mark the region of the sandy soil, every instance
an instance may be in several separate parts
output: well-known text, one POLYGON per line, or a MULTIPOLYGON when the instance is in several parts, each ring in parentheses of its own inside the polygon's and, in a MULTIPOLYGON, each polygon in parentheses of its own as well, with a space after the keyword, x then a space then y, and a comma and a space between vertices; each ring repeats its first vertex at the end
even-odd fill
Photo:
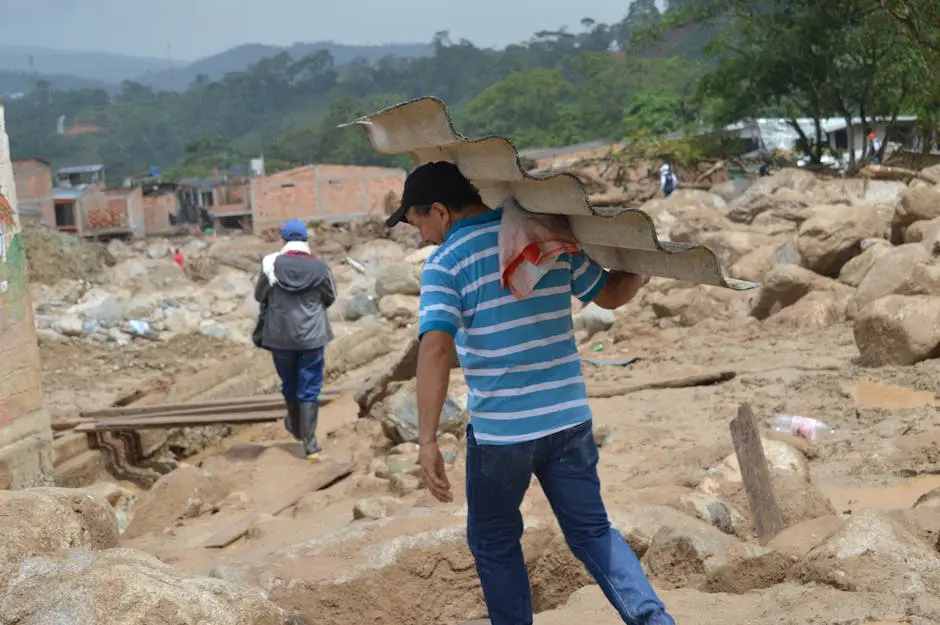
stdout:
MULTIPOLYGON (((919 496, 940 485, 940 417, 934 407, 890 411, 859 406, 848 390, 861 379, 931 391, 940 379, 940 361, 928 361, 917 366, 864 370, 852 363, 857 354, 847 325, 806 333, 766 334, 755 322, 731 329, 716 323, 685 332, 655 331, 636 343, 647 358, 626 367, 584 365, 591 384, 627 384, 709 370, 735 370, 737 378, 715 386, 640 392, 593 401, 596 425, 605 435, 600 470, 610 514, 615 521, 639 505, 669 504, 708 474, 708 468, 732 451, 727 425, 740 402, 749 401, 765 424, 774 413, 784 412, 822 419, 838 430, 833 439, 809 445, 813 482, 829 497, 837 512, 910 507, 919 496)), ((239 516, 255 500, 306 468, 279 425, 249 427, 189 461, 232 485, 215 512, 178 521, 172 526, 126 542, 190 572, 222 576, 267 588, 274 599, 318 623, 345 623, 383 588, 395 587, 397 599, 387 596, 369 614, 369 623, 453 622, 483 615, 479 591, 463 541, 462 455, 450 473, 458 495, 452 506, 440 505, 421 490, 396 499, 394 518, 353 524, 352 507, 362 498, 388 496, 388 483, 370 474, 368 458, 388 447, 374 422, 356 422, 356 405, 348 395, 322 410, 329 456, 358 467, 353 477, 327 490, 306 495, 288 512, 259 521, 247 536, 224 550, 198 549, 199 542, 239 516), (394 567, 381 567, 367 580, 355 568, 374 566, 372 550, 409 536, 414 544, 397 546, 406 553, 394 567), (350 575, 354 579, 328 593, 316 584, 350 575), (419 610, 407 600, 439 594, 429 607, 419 610)), ((739 596, 678 589, 654 579, 680 623, 708 625, 728 622, 835 623, 862 623, 865 610, 886 622, 899 622, 895 603, 883 597, 848 597, 833 588, 781 585, 739 596)), ((569 558, 556 562, 537 554, 533 576, 540 624, 563 623, 575 615, 602 624, 617 620, 596 590, 586 589, 563 608, 569 594, 591 581, 569 558)), ((529 524, 528 552, 565 554, 564 545, 547 529, 555 525, 541 491, 534 484, 524 506, 529 524)))

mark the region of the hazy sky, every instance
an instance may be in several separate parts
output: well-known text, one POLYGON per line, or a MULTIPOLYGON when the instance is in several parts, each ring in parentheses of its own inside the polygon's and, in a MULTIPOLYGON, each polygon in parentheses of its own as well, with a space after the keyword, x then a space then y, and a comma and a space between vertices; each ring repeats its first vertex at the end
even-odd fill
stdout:
POLYGON ((102 50, 141 56, 166 57, 168 41, 174 58, 192 60, 244 43, 287 45, 299 41, 331 40, 342 43, 373 44, 388 42, 427 42, 438 30, 449 30, 453 39, 465 37, 483 46, 500 46, 528 38, 533 32, 568 25, 571 32, 581 30, 580 20, 586 16, 602 22, 618 21, 626 14, 629 0, 594 0, 588 3, 571 0, 423 0, 0 0, 1 42, 67 49, 102 50))

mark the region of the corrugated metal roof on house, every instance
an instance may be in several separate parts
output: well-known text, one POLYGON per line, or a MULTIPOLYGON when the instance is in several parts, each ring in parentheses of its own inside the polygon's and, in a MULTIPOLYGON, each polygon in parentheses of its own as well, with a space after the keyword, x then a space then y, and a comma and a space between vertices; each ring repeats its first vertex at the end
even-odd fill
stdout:
POLYGON ((67 187, 57 187, 53 189, 53 200, 75 200, 82 196, 92 187, 88 185, 81 185, 83 186, 69 188, 67 187))
POLYGON ((82 174, 97 173, 104 170, 104 164, 94 164, 92 165, 84 165, 62 168, 57 171, 58 174, 63 174, 67 175, 76 174, 82 174))

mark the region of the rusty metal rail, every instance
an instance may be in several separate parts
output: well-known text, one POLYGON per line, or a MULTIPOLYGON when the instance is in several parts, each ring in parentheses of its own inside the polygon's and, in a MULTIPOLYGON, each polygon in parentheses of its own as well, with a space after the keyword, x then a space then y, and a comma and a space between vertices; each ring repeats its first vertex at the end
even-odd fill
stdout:
MULTIPOLYGON (((143 406, 116 407, 99 410, 81 412, 79 419, 54 423, 52 428, 57 431, 68 430, 85 433, 200 426, 222 424, 246 424, 270 422, 283 418, 286 408, 283 397, 278 394, 222 400, 143 406)), ((339 389, 328 389, 321 392, 320 403, 325 404, 339 397, 343 391, 339 389)))

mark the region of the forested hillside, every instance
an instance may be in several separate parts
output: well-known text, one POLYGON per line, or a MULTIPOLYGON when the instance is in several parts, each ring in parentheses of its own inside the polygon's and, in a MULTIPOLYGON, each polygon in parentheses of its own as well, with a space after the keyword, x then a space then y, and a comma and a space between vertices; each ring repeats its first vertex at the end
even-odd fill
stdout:
POLYGON ((125 83, 115 98, 100 90, 57 91, 42 83, 25 98, 8 103, 8 125, 15 157, 40 156, 58 165, 103 161, 115 179, 156 166, 179 175, 199 175, 240 164, 263 150, 269 165, 284 167, 311 162, 378 164, 391 162, 374 154, 360 133, 336 125, 385 105, 421 95, 435 95, 450 103, 460 130, 472 135, 495 133, 511 136, 522 147, 559 145, 587 140, 651 135, 759 115, 820 117, 919 114, 932 128, 940 111, 937 73, 928 67, 936 58, 937 11, 936 0, 862 0, 825 4, 808 0, 674 0, 663 16, 652 0, 636 0, 621 23, 605 24, 585 19, 576 31, 539 32, 525 42, 494 52, 440 32, 432 41, 433 55, 422 58, 354 62, 341 67, 323 50, 296 59, 283 52, 216 81, 201 75, 184 93, 157 92, 140 84, 125 83), (60 136, 55 133, 58 116, 66 115, 66 126, 85 121, 106 129, 96 135, 60 136))

